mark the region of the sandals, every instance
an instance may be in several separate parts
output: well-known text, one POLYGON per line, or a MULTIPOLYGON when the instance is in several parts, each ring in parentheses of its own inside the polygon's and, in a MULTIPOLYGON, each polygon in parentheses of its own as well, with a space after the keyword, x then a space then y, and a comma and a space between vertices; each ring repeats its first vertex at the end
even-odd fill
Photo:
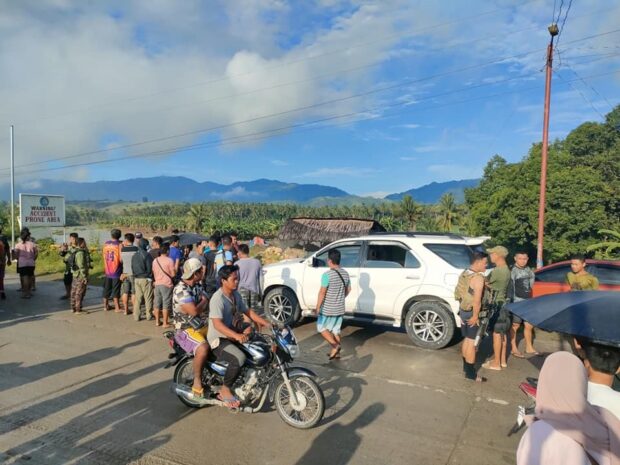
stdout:
POLYGON ((524 357, 523 353, 516 351, 518 352, 511 352, 511 355, 517 358, 521 359, 525 359, 525 355, 524 357))
POLYGON ((219 394, 218 393, 217 398, 218 400, 224 403, 224 404, 228 409, 233 410, 238 409, 240 406, 240 401, 234 396, 227 398, 223 397, 219 394))
POLYGON ((200 400, 204 399, 204 388, 198 389, 197 389, 192 386, 192 397, 195 399, 200 400))
POLYGON ((329 360, 338 359, 340 358, 341 346, 342 345, 338 344, 335 349, 335 352, 331 353, 331 352, 328 354, 328 358, 329 360))

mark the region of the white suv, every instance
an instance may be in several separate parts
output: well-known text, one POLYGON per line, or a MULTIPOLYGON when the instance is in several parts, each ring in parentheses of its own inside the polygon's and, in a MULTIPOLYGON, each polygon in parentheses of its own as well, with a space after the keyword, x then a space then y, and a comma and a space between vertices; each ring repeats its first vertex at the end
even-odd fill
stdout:
POLYGON ((461 323, 458 313, 458 303, 454 298, 454 291, 460 272, 469 266, 470 257, 474 249, 480 247, 487 237, 471 238, 450 234, 408 233, 381 233, 360 237, 343 239, 332 243, 305 259, 287 260, 263 267, 264 309, 271 317, 290 324, 297 323, 303 316, 311 316, 316 307, 322 274, 327 270, 327 255, 330 250, 337 249, 341 252, 341 265, 350 274, 352 290, 346 300, 346 316, 358 320, 400 327, 404 325, 414 344, 426 348, 437 349, 445 347, 452 339, 456 327, 460 327, 461 323))

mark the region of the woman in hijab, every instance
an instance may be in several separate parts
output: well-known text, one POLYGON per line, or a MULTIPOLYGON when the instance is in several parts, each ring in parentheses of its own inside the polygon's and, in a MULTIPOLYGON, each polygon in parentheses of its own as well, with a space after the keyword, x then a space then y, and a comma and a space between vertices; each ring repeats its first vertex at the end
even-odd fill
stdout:
POLYGON ((610 412, 603 408, 593 406, 587 402, 587 375, 584 366, 577 357, 567 352, 557 352, 548 357, 541 369, 536 398, 536 408, 535 415, 526 418, 529 427, 522 438, 517 451, 517 465, 620 465, 620 421, 610 412))

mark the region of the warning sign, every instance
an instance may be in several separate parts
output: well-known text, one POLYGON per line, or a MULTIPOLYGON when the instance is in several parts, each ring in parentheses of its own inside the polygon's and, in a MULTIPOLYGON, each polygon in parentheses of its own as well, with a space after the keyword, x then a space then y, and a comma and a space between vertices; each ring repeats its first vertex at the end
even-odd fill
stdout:
POLYGON ((21 227, 34 227, 41 226, 50 227, 65 226, 65 200, 64 196, 52 195, 26 194, 20 194, 20 223, 21 227))

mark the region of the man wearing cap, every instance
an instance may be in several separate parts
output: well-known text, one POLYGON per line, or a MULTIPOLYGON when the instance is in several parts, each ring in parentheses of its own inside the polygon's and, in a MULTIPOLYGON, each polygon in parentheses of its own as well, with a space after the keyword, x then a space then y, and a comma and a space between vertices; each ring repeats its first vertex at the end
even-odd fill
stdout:
POLYGON ((207 358, 209 348, 206 338, 208 328, 207 321, 208 316, 207 312, 208 300, 201 284, 203 277, 203 268, 201 263, 198 259, 190 258, 183 264, 183 271, 180 282, 173 289, 173 319, 177 332, 174 339, 186 352, 194 355, 193 367, 194 371, 194 378, 192 393, 195 398, 202 398, 204 394, 201 379, 202 368, 207 358))
POLYGON ((510 319, 509 312, 503 307, 507 300, 507 295, 508 289, 511 279, 511 273, 506 261, 509 252, 504 246, 497 246, 488 250, 490 260, 495 266, 489 274, 486 285, 495 297, 495 302, 500 309, 494 316, 491 322, 493 333, 493 342, 494 358, 484 363, 482 367, 488 369, 497 371, 507 367, 506 355, 507 345, 507 333, 510 327, 510 319))

